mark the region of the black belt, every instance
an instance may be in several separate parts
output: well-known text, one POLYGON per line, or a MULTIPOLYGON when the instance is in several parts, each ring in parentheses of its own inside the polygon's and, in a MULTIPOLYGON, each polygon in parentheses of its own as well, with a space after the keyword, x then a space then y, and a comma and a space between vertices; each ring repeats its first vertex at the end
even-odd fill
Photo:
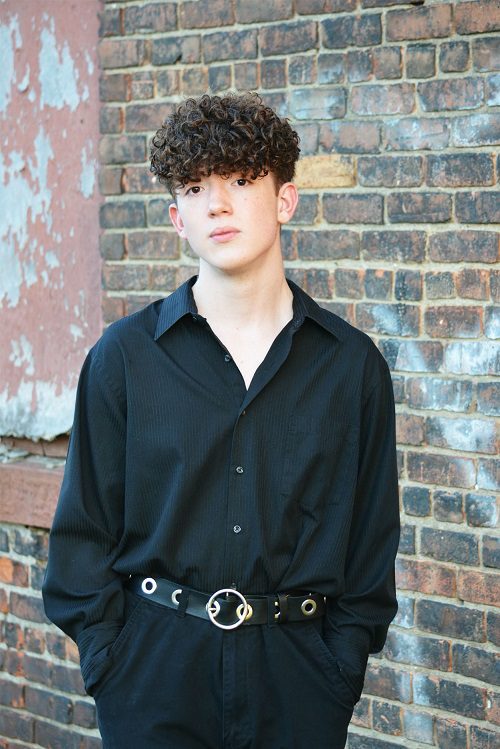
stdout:
POLYGON ((317 618, 324 615, 326 607, 324 596, 316 593, 280 593, 269 595, 260 595, 245 596, 233 588, 224 588, 210 595, 177 584, 166 579, 137 576, 131 576, 127 583, 127 588, 136 594, 159 604, 175 610, 182 616, 188 614, 208 620, 221 629, 234 629, 241 625, 277 623, 282 624, 287 621, 300 621, 317 618))

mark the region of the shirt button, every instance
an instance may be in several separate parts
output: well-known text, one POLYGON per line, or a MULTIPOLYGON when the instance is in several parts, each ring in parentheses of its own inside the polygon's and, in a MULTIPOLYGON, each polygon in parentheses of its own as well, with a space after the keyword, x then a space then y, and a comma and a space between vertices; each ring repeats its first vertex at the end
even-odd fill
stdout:
POLYGON ((242 466, 237 466, 236 468, 236 472, 239 474, 243 474, 244 472, 244 470, 242 466))
POLYGON ((232 359, 232 357, 228 354, 227 353, 224 357, 225 362, 230 362, 232 359))
POLYGON ((235 534, 239 534, 241 531, 241 526, 237 525, 236 524, 233 528, 233 530, 235 534))
POLYGON ((242 416, 246 415, 246 410, 244 409, 241 413, 242 416))
POLYGON ((197 322, 197 317, 194 315, 192 315, 192 318, 193 322, 197 322))

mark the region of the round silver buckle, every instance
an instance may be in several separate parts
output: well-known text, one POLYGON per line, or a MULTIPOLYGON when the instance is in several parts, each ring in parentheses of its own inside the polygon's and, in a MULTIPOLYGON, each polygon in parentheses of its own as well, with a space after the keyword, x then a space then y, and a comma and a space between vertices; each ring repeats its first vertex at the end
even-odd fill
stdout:
POLYGON ((238 591, 232 588, 225 588, 217 591, 211 595, 209 600, 206 605, 206 609, 210 620, 216 627, 226 630, 230 630, 239 627, 245 620, 249 612, 249 605, 244 596, 238 591), (236 611, 238 617, 237 621, 232 624, 226 625, 220 623, 216 621, 216 618, 220 612, 220 605, 216 598, 224 594, 233 594, 240 598, 241 602, 236 611))
POLYGON ((301 605, 301 610, 304 616, 310 616, 316 612, 317 606, 316 602, 312 599, 308 598, 303 601, 301 605))
POLYGON ((142 581, 141 588, 145 594, 150 595, 156 591, 157 587, 157 581, 150 577, 146 578, 142 581))

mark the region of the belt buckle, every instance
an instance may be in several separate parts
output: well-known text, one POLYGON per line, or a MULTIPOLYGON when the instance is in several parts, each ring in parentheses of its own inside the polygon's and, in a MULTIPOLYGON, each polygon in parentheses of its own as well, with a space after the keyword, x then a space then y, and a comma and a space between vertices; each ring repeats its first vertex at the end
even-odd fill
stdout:
POLYGON ((217 591, 211 595, 206 605, 206 611, 211 622, 218 628, 226 630, 230 630, 238 628, 245 620, 247 618, 251 608, 243 594, 233 588, 224 588, 217 591), (237 619, 234 623, 227 625, 222 624, 216 620, 216 618, 220 612, 220 603, 215 599, 224 594, 230 594, 230 593, 235 595, 241 600, 241 604, 236 608, 237 619))

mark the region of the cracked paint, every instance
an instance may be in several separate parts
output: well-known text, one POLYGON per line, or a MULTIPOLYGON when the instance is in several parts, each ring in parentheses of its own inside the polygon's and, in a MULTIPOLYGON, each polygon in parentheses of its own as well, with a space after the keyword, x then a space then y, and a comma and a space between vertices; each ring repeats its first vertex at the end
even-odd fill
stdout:
POLYGON ((100 273, 96 144, 99 136, 98 109, 98 72, 96 44, 98 37, 98 0, 90 0, 83 4, 69 4, 46 0, 41 9, 38 0, 3 0, 0 22, 0 216, 0 435, 49 440, 71 428, 78 375, 85 355, 101 332, 100 295, 100 273))

